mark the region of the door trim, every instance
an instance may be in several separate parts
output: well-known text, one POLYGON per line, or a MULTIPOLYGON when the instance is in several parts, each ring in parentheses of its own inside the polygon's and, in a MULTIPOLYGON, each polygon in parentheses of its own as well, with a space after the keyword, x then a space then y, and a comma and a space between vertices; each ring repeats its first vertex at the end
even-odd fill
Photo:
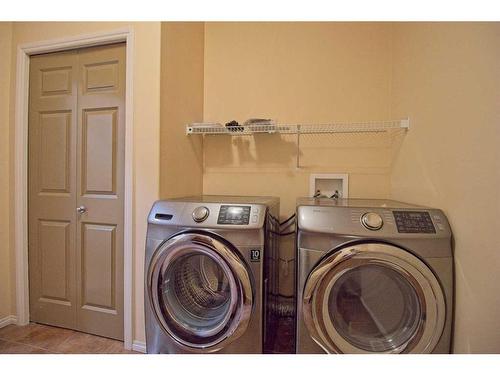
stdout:
POLYGON ((17 50, 17 59, 15 113, 14 173, 15 177, 14 217, 15 233, 14 240, 16 280, 16 312, 18 325, 27 325, 29 321, 28 240, 28 122, 29 100, 29 67, 31 55, 123 42, 126 42, 126 79, 125 106, 125 167, 124 213, 124 347, 128 350, 132 350, 133 330, 132 314, 133 276, 133 177, 134 171, 133 158, 133 75, 134 39, 133 27, 119 29, 90 34, 79 35, 18 45, 17 50))

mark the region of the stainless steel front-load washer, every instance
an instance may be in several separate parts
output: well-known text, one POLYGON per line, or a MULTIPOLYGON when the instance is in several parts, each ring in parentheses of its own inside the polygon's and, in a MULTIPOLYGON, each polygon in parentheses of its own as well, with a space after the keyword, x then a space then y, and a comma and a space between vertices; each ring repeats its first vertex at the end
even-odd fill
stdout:
POLYGON ((148 218, 148 226, 145 261, 145 298, 146 344, 148 353, 263 353, 272 338, 273 328, 273 316, 264 317, 264 305, 269 304, 277 293, 277 279, 272 279, 277 260, 279 199, 275 198, 259 197, 202 196, 159 201, 154 204, 148 218))
POLYGON ((452 324, 453 300, 453 262, 451 242, 451 232, 447 219, 441 210, 415 206, 395 201, 350 199, 341 200, 321 199, 299 199, 297 205, 298 234, 297 241, 297 332, 296 352, 301 353, 449 353, 452 324))

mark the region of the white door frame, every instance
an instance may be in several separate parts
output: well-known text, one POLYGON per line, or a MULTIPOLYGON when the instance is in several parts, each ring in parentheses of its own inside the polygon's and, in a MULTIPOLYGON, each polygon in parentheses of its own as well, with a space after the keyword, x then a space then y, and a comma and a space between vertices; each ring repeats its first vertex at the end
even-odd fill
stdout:
POLYGON ((15 228, 16 301, 17 325, 25 325, 29 323, 29 286, 28 263, 28 124, 29 102, 29 64, 31 55, 107 44, 119 42, 126 42, 126 86, 125 145, 124 236, 124 348, 132 349, 132 337, 133 329, 132 325, 133 233, 133 126, 133 68, 134 38, 133 27, 90 34, 73 36, 19 45, 17 49, 17 62, 15 112, 15 171, 15 206, 14 210, 15 228))

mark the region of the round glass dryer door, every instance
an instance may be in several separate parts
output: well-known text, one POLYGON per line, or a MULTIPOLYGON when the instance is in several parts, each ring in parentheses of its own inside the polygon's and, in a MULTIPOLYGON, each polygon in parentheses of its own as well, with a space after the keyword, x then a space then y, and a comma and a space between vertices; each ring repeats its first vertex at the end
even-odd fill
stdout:
POLYGON ((304 290, 303 308, 305 323, 313 339, 329 353, 431 353, 443 331, 446 311, 443 292, 438 281, 430 269, 419 259, 402 249, 386 244, 361 244, 342 249, 323 259, 310 274, 304 290))
POLYGON ((164 331, 181 345, 194 350, 218 350, 241 335, 247 329, 253 302, 253 292, 249 274, 245 265, 231 245, 211 234, 195 232, 188 232, 178 235, 165 242, 154 254, 148 273, 148 288, 150 300, 156 317, 164 331))

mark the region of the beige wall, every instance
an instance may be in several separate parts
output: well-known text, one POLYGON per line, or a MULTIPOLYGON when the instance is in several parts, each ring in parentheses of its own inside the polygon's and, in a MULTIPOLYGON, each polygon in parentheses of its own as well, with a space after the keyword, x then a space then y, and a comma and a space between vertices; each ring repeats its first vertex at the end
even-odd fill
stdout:
MULTIPOLYGON (((133 219, 134 231, 134 282, 133 286, 134 298, 133 316, 134 328, 134 339, 144 341, 143 285, 144 249, 147 224, 146 218, 153 201, 159 198, 159 140, 160 118, 160 50, 161 26, 160 22, 140 23, 97 23, 79 22, 75 23, 65 22, 59 23, 47 22, 45 23, 15 23, 13 30, 11 85, 11 114, 13 109, 15 94, 15 81, 16 71, 15 67, 16 51, 18 45, 38 41, 92 33, 129 27, 134 33, 133 93, 134 147, 134 215, 133 219)), ((14 119, 12 115, 10 121, 10 144, 14 145, 14 119)), ((10 185, 11 189, 10 202, 14 201, 13 180, 13 168, 11 168, 10 185)), ((11 147, 10 154, 12 167, 14 151, 11 147)), ((11 221, 13 218, 13 207, 11 203, 10 209, 11 221)), ((11 227, 11 244, 13 243, 13 228, 11 227)), ((11 256, 15 256, 11 245, 11 256)))
MULTIPOLYGON (((279 123, 328 123, 333 121, 382 120, 390 118, 392 61, 392 25, 385 23, 205 23, 205 71, 204 120, 225 123, 233 119, 241 123, 252 117, 276 119, 279 123)), ((203 193, 213 194, 272 195, 281 197, 282 217, 294 212, 295 197, 309 195, 309 173, 349 173, 349 192, 351 197, 387 197, 390 191, 391 147, 394 139, 382 135, 358 136, 344 135, 307 135, 301 137, 301 169, 296 169, 296 137, 292 135, 264 135, 252 137, 205 137, 205 171, 203 179, 203 193)))
POLYGON ((10 273, 11 264, 9 235, 10 231, 9 216, 9 170, 10 166, 9 161, 9 98, 11 53, 12 31, 12 23, 8 22, 0 22, 0 65, 0 319, 4 318, 12 314, 11 299, 11 271, 10 273))
POLYGON ((500 254, 497 237, 500 226, 500 67, 500 24, 399 24, 394 30, 393 116, 410 115, 412 126, 396 159, 391 181, 391 196, 398 199, 442 208, 448 216, 454 233, 456 263, 456 305, 454 351, 460 353, 500 353, 500 294, 498 290, 498 278, 500 267, 500 254))
POLYGON ((17 44, 131 26, 135 31, 134 96, 135 195, 134 238, 134 338, 143 342, 143 252, 147 213, 153 200, 162 197, 196 194, 200 191, 200 138, 184 136, 186 122, 200 120, 225 122, 234 118, 241 122, 250 117, 269 117, 284 123, 325 123, 333 120, 346 121, 411 117, 412 127, 405 137, 335 135, 331 136, 304 136, 301 141, 301 169, 295 169, 295 136, 264 135, 251 138, 207 137, 204 146, 203 192, 221 194, 264 194, 281 196, 283 217, 292 212, 296 196, 308 194, 308 173, 350 173, 350 197, 388 197, 443 208, 450 219, 456 241, 457 309, 455 324, 455 352, 500 352, 500 296, 496 289, 496 275, 500 267, 500 258, 495 241, 495 229, 500 227, 499 109, 500 87, 500 24, 450 24, 234 23, 206 23, 203 31, 200 24, 120 23, 16 23, 12 30, 12 49, 9 24, 0 25, 0 47, 3 52, 0 56, 0 307, 0 318, 15 310, 6 306, 14 295, 14 272, 9 281, 7 264, 13 262, 13 232, 6 215, 13 219, 13 173, 14 107, 16 48, 17 44), (170 148, 159 151, 159 139, 170 148), (160 123, 160 68, 161 74, 161 128, 160 123), (5 94, 10 83, 10 98, 5 94))
POLYGON ((204 121, 223 122, 235 119, 241 122, 250 117, 273 118, 282 123, 310 123, 411 117, 411 129, 405 137, 362 136, 358 135, 306 136, 301 140, 301 170, 295 169, 295 140, 294 136, 206 137, 203 193, 279 195, 282 202, 282 217, 291 213, 296 196, 308 194, 308 176, 310 172, 350 173, 350 197, 388 197, 443 208, 450 219, 456 242, 457 313, 455 321, 455 352, 500 352, 500 296, 496 291, 496 275, 500 267, 500 257, 495 240, 495 232, 500 226, 499 113, 500 87, 500 24, 393 24, 207 23, 205 27, 205 70, 204 121))
POLYGON ((170 22, 162 23, 161 56, 161 104, 160 165, 160 198, 168 198, 192 195, 198 195, 202 193, 202 141, 200 137, 187 137, 185 131, 186 124, 203 121, 203 100, 204 24, 200 22, 196 23, 186 23, 170 22))
MULTIPOLYGON (((241 123, 250 118, 271 118, 280 123, 300 124, 329 123, 333 121, 365 121, 390 119, 392 62, 392 24, 382 23, 205 23, 204 121, 225 123, 234 119, 241 123)), ((390 190, 390 175, 392 155, 399 138, 382 134, 360 135, 345 134, 325 135, 302 135, 300 141, 300 169, 296 163, 297 149, 295 135, 275 135, 264 134, 251 137, 222 137, 206 136, 204 142, 204 161, 203 190, 204 194, 261 195, 279 196, 281 200, 281 218, 287 217, 295 211, 296 197, 309 195, 309 177, 311 173, 349 173, 349 197, 388 197, 390 190)), ((292 295, 293 281, 294 263, 287 261, 294 258, 293 242, 290 237, 282 241, 281 256, 287 262, 288 270, 283 269, 280 290, 281 294, 292 295)))

